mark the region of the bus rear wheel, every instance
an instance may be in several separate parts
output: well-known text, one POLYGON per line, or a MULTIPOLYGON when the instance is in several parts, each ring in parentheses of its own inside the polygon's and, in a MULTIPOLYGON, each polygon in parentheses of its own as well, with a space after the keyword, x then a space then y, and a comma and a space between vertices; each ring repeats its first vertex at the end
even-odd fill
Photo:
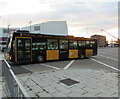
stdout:
POLYGON ((37 57, 38 61, 39 62, 44 62, 44 57, 41 55, 40 55, 37 57))
POLYGON ((85 55, 86 54, 82 53, 79 55, 80 59, 84 59, 85 57, 85 55))

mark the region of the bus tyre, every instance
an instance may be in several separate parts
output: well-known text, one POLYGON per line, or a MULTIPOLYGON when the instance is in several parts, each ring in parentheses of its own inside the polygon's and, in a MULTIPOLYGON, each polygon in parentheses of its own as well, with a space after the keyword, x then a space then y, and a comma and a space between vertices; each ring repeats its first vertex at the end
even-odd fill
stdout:
POLYGON ((43 62, 44 61, 44 57, 41 55, 39 55, 38 58, 38 62, 43 62))
POLYGON ((84 59, 85 57, 84 53, 81 53, 79 57, 81 58, 79 59, 84 59))

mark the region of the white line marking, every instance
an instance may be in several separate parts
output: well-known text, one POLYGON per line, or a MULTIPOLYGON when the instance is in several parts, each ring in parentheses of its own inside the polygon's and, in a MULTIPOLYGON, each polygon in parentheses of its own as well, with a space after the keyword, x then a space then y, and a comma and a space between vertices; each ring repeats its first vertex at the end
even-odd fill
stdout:
POLYGON ((52 66, 44 64, 39 64, 50 68, 57 69, 61 69, 59 68, 52 66))
MULTIPOLYGON (((116 55, 104 52, 99 52, 101 53, 109 55, 116 56, 118 57, 118 55, 116 55)), ((116 54, 118 54, 117 52, 116 54)))
POLYGON ((92 58, 91 57, 92 60, 97 62, 107 67, 111 68, 115 70, 120 71, 120 70, 114 67, 104 63, 92 58))
POLYGON ((65 66, 64 69, 68 69, 72 64, 75 60, 73 60, 65 66))
POLYGON ((120 60, 109 57, 103 55, 97 54, 100 56, 111 59, 116 61, 120 61, 120 60))
POLYGON ((29 68, 25 67, 27 66, 21 66, 24 68, 32 72, 34 72, 29 68))

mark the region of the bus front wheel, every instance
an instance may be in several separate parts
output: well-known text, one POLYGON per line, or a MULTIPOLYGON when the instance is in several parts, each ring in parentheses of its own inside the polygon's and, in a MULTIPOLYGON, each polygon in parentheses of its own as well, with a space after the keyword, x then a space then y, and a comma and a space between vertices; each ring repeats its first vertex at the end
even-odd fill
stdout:
POLYGON ((37 59, 38 59, 38 62, 44 62, 44 57, 41 55, 39 55, 37 59))
POLYGON ((84 59, 85 57, 85 55, 86 54, 82 53, 79 55, 80 59, 84 59))

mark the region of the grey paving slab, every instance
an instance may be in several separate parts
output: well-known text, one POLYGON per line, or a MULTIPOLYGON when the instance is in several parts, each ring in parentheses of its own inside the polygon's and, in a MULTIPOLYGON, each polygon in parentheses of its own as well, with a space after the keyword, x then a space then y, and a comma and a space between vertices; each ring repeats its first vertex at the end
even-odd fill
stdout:
POLYGON ((92 88, 86 87, 84 87, 83 90, 87 91, 89 93, 93 96, 95 96, 100 93, 101 93, 101 91, 96 90, 92 88))
POLYGON ((30 97, 37 97, 35 93, 32 91, 27 91, 30 97))
POLYGON ((0 99, 2 98, 2 90, 0 90, 0 99))
POLYGON ((70 93, 79 93, 81 95, 87 92, 87 91, 83 89, 76 86, 68 89, 72 92, 70 93))
POLYGON ((2 78, 1 76, 0 79, 0 99, 3 97, 7 97, 6 91, 5 88, 5 83, 2 78))
POLYGON ((53 97, 66 97, 69 96, 62 93, 59 91, 51 94, 53 97))
POLYGON ((42 88, 39 86, 30 86, 29 89, 33 89, 32 90, 34 93, 43 92, 43 88, 42 88))
POLYGON ((61 86, 56 88, 57 90, 66 95, 72 92, 70 91, 72 90, 67 89, 66 87, 62 86, 62 83, 61 86))
POLYGON ((52 93, 54 93, 58 91, 57 89, 51 86, 45 86, 44 88, 47 92, 51 94, 52 93))
POLYGON ((2 97, 8 97, 5 91, 6 90, 2 90, 2 97))
POLYGON ((82 97, 92 97, 90 96, 94 97, 96 97, 91 94, 92 93, 87 92, 83 94, 82 97))
POLYGON ((33 81, 29 79, 30 80, 28 80, 25 82, 24 83, 25 85, 32 86, 36 86, 36 85, 33 81))
POLYGON ((37 94, 39 95, 37 96, 42 97, 53 97, 52 94, 47 93, 47 92, 44 91, 37 94))

